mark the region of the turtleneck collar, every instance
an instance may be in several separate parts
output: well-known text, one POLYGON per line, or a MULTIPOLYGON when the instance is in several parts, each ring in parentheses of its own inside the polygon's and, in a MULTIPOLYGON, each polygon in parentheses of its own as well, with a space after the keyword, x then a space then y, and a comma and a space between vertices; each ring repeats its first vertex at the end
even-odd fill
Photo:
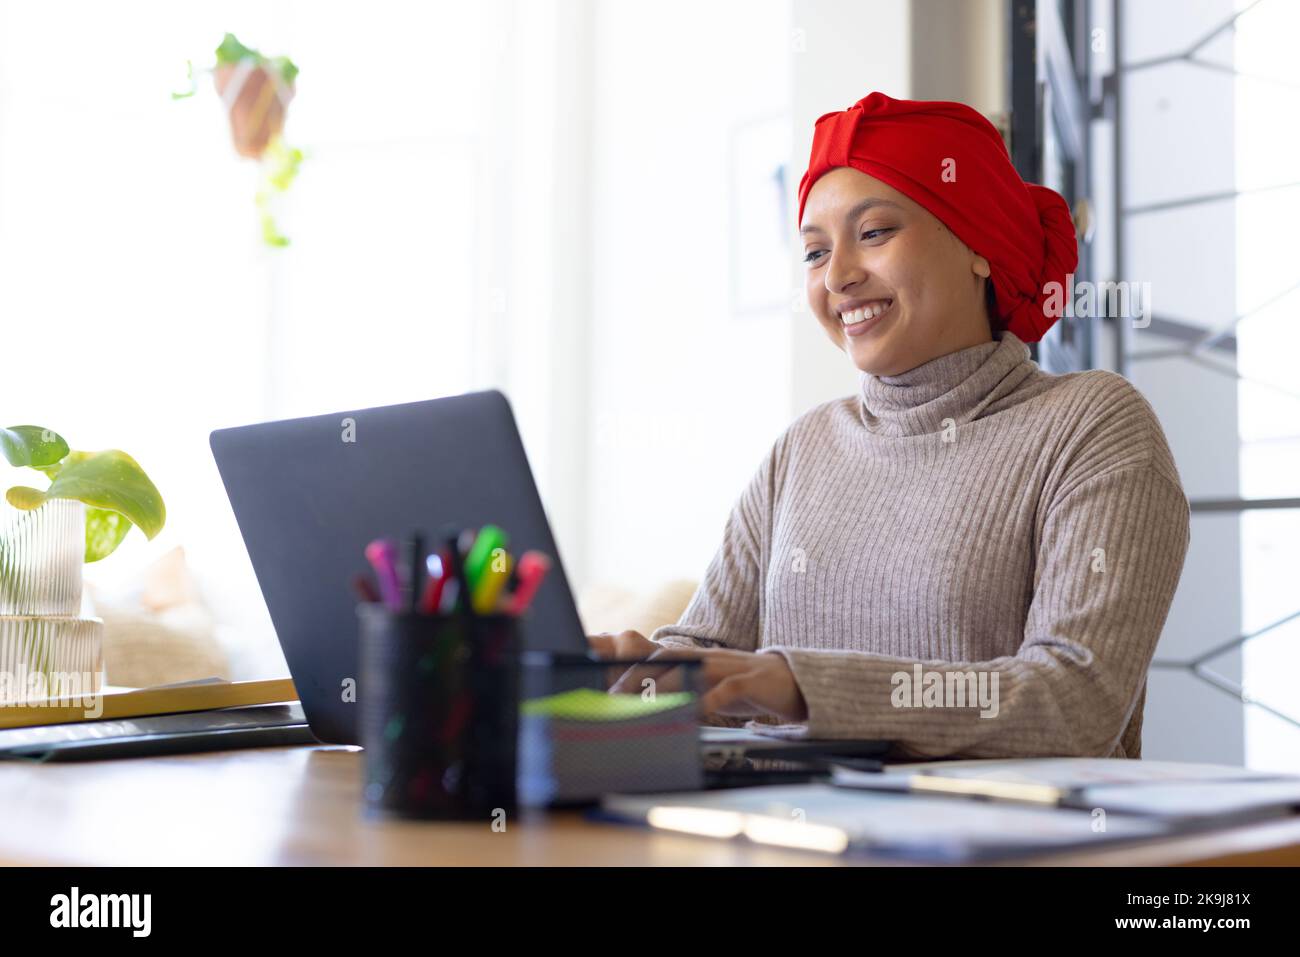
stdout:
POLYGON ((873 434, 893 437, 926 434, 942 430, 944 419, 952 419, 959 425, 978 417, 987 406, 1008 394, 1039 367, 1031 360, 1028 347, 1012 333, 1004 331, 1000 338, 938 357, 896 376, 863 375, 861 413, 864 426, 873 434))

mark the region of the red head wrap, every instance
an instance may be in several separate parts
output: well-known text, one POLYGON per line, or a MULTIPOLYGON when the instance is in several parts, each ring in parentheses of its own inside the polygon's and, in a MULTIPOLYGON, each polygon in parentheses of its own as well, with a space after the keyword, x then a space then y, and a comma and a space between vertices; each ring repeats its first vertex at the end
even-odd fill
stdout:
POLYGON ((929 211, 972 250, 989 261, 999 315, 1012 333, 1025 342, 1037 342, 1059 317, 1069 275, 1078 265, 1078 247, 1070 212, 1063 196, 1048 188, 1023 181, 1012 164, 1000 134, 987 119, 971 107, 956 102, 899 100, 875 91, 846 110, 825 114, 816 121, 809 167, 799 186, 799 222, 802 227, 805 202, 814 182, 833 167, 853 167, 893 187, 929 211), (1047 284, 1060 283, 1058 294, 1049 312, 1047 284))

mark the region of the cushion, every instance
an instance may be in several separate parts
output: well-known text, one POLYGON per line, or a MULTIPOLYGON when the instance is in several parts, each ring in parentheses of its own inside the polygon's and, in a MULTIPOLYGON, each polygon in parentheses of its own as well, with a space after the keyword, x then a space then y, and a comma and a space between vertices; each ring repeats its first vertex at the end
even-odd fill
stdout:
POLYGON ((146 569, 131 586, 111 593, 87 581, 85 585, 92 613, 104 620, 104 657, 107 684, 116 686, 143 687, 211 677, 229 678, 229 663, 216 638, 212 615, 202 603, 181 547, 175 547, 146 569))
POLYGON ((609 584, 598 584, 584 590, 579 600, 579 612, 586 634, 595 634, 603 632, 617 633, 627 630, 637 631, 648 638, 660 626, 676 623, 680 619, 698 585, 694 580, 680 579, 666 582, 649 591, 639 592, 620 586, 609 584))

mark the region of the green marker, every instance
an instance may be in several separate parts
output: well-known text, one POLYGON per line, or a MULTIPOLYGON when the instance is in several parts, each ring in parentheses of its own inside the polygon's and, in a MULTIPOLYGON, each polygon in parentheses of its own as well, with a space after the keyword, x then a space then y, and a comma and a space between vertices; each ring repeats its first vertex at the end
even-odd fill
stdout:
POLYGON ((499 527, 489 524, 481 528, 465 558, 464 567, 465 576, 468 587, 467 601, 477 590, 480 579, 492 558, 494 551, 498 548, 506 548, 507 536, 499 527))

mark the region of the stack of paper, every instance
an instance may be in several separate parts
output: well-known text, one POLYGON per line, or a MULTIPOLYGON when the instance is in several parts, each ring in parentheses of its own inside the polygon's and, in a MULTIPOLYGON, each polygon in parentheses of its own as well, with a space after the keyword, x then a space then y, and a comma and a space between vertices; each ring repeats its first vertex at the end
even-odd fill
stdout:
POLYGON ((865 852, 908 859, 950 863, 985 860, 1108 844, 1165 835, 1167 826, 1157 821, 1114 816, 1101 825, 1086 811, 925 797, 875 791, 849 790, 819 783, 705 792, 699 794, 609 795, 601 802, 604 816, 684 833, 723 838, 743 838, 755 843, 831 853, 865 852))
POLYGON ((1300 777, 1213 764, 1116 759, 1053 758, 1049 759, 944 761, 893 766, 883 773, 867 773, 836 767, 831 781, 839 787, 963 798, 975 798, 1154 818, 1181 827, 1204 825, 1220 826, 1292 813, 1300 804, 1300 777))
POLYGON ((521 707, 519 745, 519 793, 523 804, 537 806, 594 801, 609 791, 630 793, 702 787, 702 770, 699 756, 697 698, 691 693, 662 694, 646 700, 637 694, 611 695, 603 691, 583 688, 527 701, 521 707))

